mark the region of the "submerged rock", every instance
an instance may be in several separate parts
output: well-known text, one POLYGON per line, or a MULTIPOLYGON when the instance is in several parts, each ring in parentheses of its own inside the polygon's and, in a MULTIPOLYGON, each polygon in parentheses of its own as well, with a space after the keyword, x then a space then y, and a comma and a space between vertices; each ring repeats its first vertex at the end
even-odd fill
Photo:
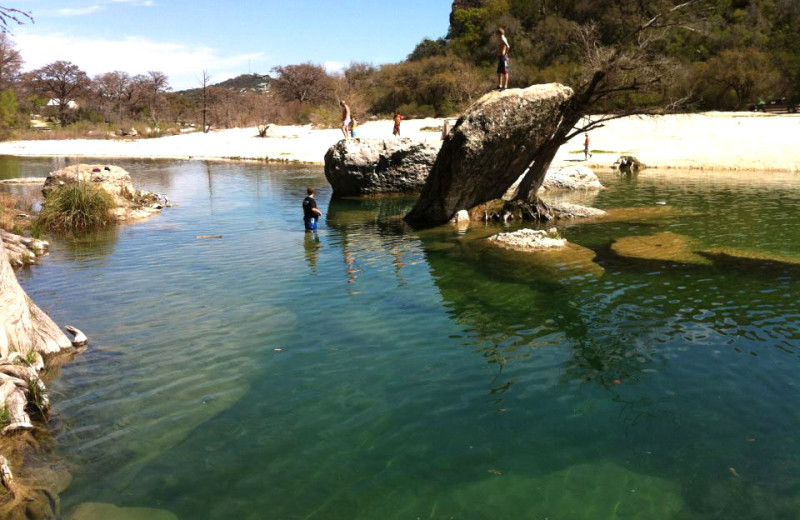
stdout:
POLYGON ((699 265, 710 265, 711 263, 708 259, 695 253, 698 244, 696 240, 690 237, 670 232, 662 232, 654 235, 625 237, 617 240, 612 244, 611 249, 620 256, 650 260, 656 260, 699 265))
POLYGON ((11 185, 31 185, 44 184, 46 177, 22 177, 20 178, 6 179, 0 180, 0 184, 11 185))
POLYGON ((69 517, 70 520, 179 520, 176 515, 166 510, 138 507, 119 507, 112 504, 87 502, 78 506, 69 517))
POLYGON ((677 483, 661 478, 637 473, 610 463, 577 465, 552 473, 536 477, 512 474, 504 475, 500 472, 491 472, 484 480, 467 485, 443 497, 438 503, 438 512, 443 517, 497 518, 497 511, 514 511, 513 518, 538 519, 545 518, 579 520, 616 519, 645 520, 666 520, 675 518, 684 506, 680 487, 677 483))
POLYGON ((340 140, 329 149, 325 156, 325 174, 336 196, 349 196, 369 194, 397 192, 416 192, 421 190, 439 151, 438 147, 428 143, 407 138, 391 139, 360 139, 340 140))
POLYGON ((117 220, 136 220, 146 218, 159 212, 161 205, 158 195, 146 191, 138 190, 134 187, 129 173, 120 167, 107 165, 99 165, 79 164, 60 169, 49 174, 44 183, 43 193, 46 197, 55 187, 83 183, 87 183, 108 193, 113 199, 115 207, 111 212, 117 220))
MULTIPOLYGON (((584 218, 597 218, 606 216, 606 211, 598 209, 565 202, 559 202, 547 203, 540 208, 536 205, 515 201, 509 201, 498 199, 473 207, 468 213, 471 220, 478 221, 497 221, 507 223, 511 221, 525 221, 556 220, 584 218)), ((544 203, 543 199, 540 204, 544 203)))
POLYGON ((767 252, 732 248, 720 247, 697 251, 698 254, 711 259, 733 259, 737 260, 759 262, 783 264, 790 266, 800 266, 800 258, 790 256, 773 254, 767 252))
POLYGON ((561 105, 574 94, 570 88, 558 83, 487 93, 462 115, 446 138, 417 203, 406 217, 407 221, 419 226, 434 226, 448 222, 456 212, 463 209, 470 210, 476 206, 502 197, 513 183, 523 174, 538 150, 552 134, 558 125, 561 105))

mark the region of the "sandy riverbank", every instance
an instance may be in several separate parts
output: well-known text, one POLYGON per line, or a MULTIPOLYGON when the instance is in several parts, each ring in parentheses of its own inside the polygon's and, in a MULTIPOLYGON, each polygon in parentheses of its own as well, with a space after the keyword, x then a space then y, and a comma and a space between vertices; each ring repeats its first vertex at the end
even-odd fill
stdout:
MULTIPOLYGON (((712 113, 655 117, 629 118, 613 121, 591 133, 591 148, 597 151, 586 164, 595 167, 607 167, 621 154, 633 154, 650 167, 661 168, 773 171, 800 172, 800 115, 712 113)), ((325 152, 343 136, 337 129, 318 130, 300 126, 276 126, 271 129, 269 138, 258 138, 255 128, 212 131, 208 134, 196 133, 152 139, 126 140, 101 140, 21 141, 0 143, 0 155, 93 157, 98 158, 147 158, 281 160, 311 163, 322 163, 325 152)), ((441 133, 431 128, 441 128, 442 119, 405 120, 402 125, 403 136, 439 142, 441 133)), ((392 121, 386 120, 364 123, 358 129, 358 137, 391 137, 392 121)), ((578 161, 582 158, 583 138, 579 137, 562 148, 557 157, 560 162, 578 161)))

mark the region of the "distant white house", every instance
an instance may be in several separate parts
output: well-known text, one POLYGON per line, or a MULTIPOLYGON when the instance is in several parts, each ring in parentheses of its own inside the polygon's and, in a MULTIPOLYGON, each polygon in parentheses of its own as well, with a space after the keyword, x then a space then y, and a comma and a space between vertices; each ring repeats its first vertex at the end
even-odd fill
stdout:
MULTIPOLYGON (((46 106, 51 107, 58 107, 60 104, 57 99, 51 98, 48 102, 46 106)), ((69 100, 66 105, 68 109, 73 109, 73 110, 78 108, 78 104, 73 100, 69 100)))

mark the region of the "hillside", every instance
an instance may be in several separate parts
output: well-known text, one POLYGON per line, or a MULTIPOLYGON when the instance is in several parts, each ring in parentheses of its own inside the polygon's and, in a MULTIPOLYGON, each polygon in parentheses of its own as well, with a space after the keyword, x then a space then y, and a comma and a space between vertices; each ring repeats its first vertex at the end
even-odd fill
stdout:
MULTIPOLYGON (((676 87, 692 98, 696 107, 702 109, 738 109, 763 98, 800 96, 800 3, 795 0, 705 0, 692 5, 692 17, 688 23, 663 31, 663 40, 658 42, 656 58, 673 60, 680 79, 676 87)), ((504 27, 511 43, 512 74, 517 85, 555 80, 567 82, 581 65, 583 56, 576 40, 576 29, 594 24, 603 44, 613 45, 620 41, 644 20, 679 2, 675 0, 618 0, 606 2, 591 2, 577 0, 454 0, 450 19, 450 26, 445 45, 437 48, 424 41, 418 49, 426 54, 452 55, 489 71, 494 61, 494 33, 498 27, 504 27)))
MULTIPOLYGON (((261 74, 243 74, 209 86, 209 88, 219 88, 236 91, 264 91, 268 89, 272 78, 268 75, 262 75, 261 74)), ((182 94, 196 101, 200 100, 202 96, 202 89, 201 87, 175 92, 178 94, 182 94)))

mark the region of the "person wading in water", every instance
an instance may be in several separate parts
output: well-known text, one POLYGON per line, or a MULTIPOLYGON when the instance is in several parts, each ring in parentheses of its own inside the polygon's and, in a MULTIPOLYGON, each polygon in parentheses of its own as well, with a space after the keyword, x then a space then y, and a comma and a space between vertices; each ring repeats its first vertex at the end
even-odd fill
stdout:
POLYGON ((303 201, 302 205, 304 214, 303 220, 304 220, 305 229, 308 231, 316 230, 318 219, 323 213, 318 209, 314 197, 315 189, 312 187, 307 187, 307 196, 303 201))

